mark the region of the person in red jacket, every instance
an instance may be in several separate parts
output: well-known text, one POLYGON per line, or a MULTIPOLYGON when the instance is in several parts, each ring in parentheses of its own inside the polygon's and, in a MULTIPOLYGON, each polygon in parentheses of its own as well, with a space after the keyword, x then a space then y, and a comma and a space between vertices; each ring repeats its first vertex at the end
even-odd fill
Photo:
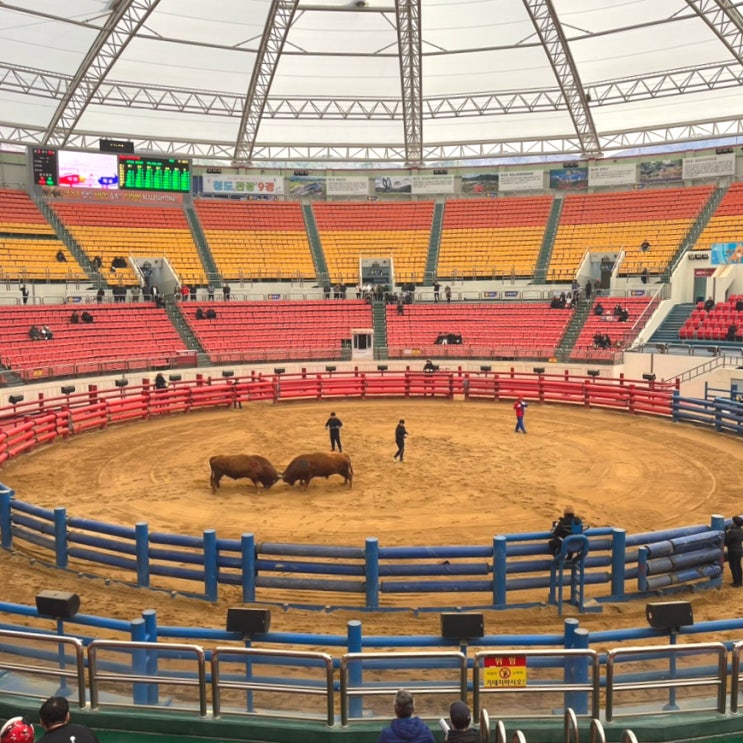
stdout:
POLYGON ((525 434, 527 433, 524 424, 524 418, 525 410, 528 405, 521 396, 516 401, 513 406, 516 416, 516 420, 515 433, 522 432, 525 434))

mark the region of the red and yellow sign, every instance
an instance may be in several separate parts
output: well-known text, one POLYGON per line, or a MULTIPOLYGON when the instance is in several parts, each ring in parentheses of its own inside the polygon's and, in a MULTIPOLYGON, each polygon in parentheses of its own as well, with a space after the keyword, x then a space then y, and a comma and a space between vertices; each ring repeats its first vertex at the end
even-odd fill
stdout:
POLYGON ((484 662, 484 686, 490 688, 518 688, 527 686, 527 671, 526 656, 518 655, 514 656, 507 656, 485 657, 484 662))

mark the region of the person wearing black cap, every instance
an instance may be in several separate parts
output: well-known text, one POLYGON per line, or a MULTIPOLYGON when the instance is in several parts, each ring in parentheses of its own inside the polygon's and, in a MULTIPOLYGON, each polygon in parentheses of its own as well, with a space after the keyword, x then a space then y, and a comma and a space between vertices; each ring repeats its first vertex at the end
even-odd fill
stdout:
POLYGON ((445 740, 450 741, 457 741, 460 743, 478 743, 480 739, 480 734, 478 730, 470 727, 471 723, 471 715, 469 707, 463 701, 457 701, 452 704, 450 708, 449 716, 451 723, 451 729, 446 733, 445 740))
POLYGON ((407 690, 401 689, 396 693, 394 708, 396 717, 389 726, 382 730, 378 739, 378 743, 434 743, 434 738, 430 729, 421 718, 413 715, 414 709, 413 695, 407 690))
POLYGON ((342 449, 340 437, 340 429, 343 425, 340 419, 337 417, 335 412, 331 412, 329 419, 326 421, 325 428, 329 430, 331 450, 335 451, 337 444, 338 451, 342 453, 342 449))
POLYGON ((69 704, 66 698, 59 696, 54 696, 46 700, 42 705, 39 712, 40 721, 45 733, 40 740, 46 743, 68 743, 72 740, 76 743, 99 743, 97 736, 87 726, 70 722, 69 704))
POLYGON ((724 542, 727 549, 727 558, 733 580, 732 587, 743 587, 743 572, 741 566, 741 560, 743 556, 743 519, 739 516, 734 516, 732 520, 732 524, 726 529, 724 542))
POLYGON ((394 454, 393 459, 397 460, 399 457, 399 461, 402 462, 404 457, 405 444, 405 440, 408 434, 405 427, 405 420, 401 418, 395 430, 395 441, 398 448, 396 453, 394 454))

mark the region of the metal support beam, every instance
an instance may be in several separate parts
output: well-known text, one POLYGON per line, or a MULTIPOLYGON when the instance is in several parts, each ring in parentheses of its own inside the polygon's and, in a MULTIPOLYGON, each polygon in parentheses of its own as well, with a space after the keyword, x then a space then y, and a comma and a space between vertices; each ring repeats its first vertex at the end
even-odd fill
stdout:
POLYGON ((522 0, 529 14, 542 43, 563 94, 568 110, 581 143, 582 154, 589 157, 600 157, 601 153, 597 131, 590 111, 587 97, 582 85, 565 35, 553 6, 551 0, 522 0))
POLYGON ((739 64, 743 65, 743 18, 740 12, 730 0, 687 0, 688 5, 705 21, 739 64))
POLYGON ((128 44, 133 39, 144 22, 161 0, 121 0, 115 7, 82 61, 49 123, 43 144, 58 146, 64 146, 99 87, 128 44))
POLYGON ((422 133, 423 123, 421 41, 421 15, 420 0, 395 0, 399 50, 403 116, 406 157, 406 163, 411 166, 422 165, 422 133))
MULTIPOLYGON (((581 158, 581 141, 576 137, 545 136, 540 138, 480 141, 467 143, 443 142, 426 144, 423 148, 423 161, 521 158, 525 156, 560 156, 570 159, 581 158)), ((348 162, 406 164, 408 154, 402 147, 366 142, 338 146, 316 143, 300 145, 289 143, 255 144, 253 161, 268 164, 285 163, 287 167, 296 162, 315 162, 319 165, 348 162)), ((710 139, 743 137, 743 116, 624 131, 605 132, 600 136, 599 144, 606 153, 621 152, 629 148, 656 147, 683 142, 703 142, 710 139)), ((136 151, 165 153, 180 156, 230 161, 234 153, 234 142, 209 142, 180 139, 147 138, 121 131, 119 135, 134 142, 136 151)), ((0 140, 8 150, 40 145, 45 132, 42 127, 0 123, 0 140)), ((100 132, 85 132, 77 130, 70 136, 69 147, 88 150, 97 147, 100 132)))
POLYGON ((252 156, 260 124, 281 53, 294 17, 299 0, 272 0, 257 57, 255 61, 252 74, 243 109, 235 147, 233 160, 237 162, 251 162, 252 156))

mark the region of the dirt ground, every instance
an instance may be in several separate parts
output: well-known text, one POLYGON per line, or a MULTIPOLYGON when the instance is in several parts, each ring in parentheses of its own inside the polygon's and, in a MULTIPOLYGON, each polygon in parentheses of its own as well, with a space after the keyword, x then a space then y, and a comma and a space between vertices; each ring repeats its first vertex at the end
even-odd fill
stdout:
MULTIPOLYGON (((145 520, 153 531, 199 535, 207 528, 216 528, 218 536, 236 538, 249 531, 261 541, 362 546, 366 537, 378 537, 380 545, 490 544, 494 535, 547 529, 566 504, 572 505, 588 524, 622 526, 630 533, 708 522, 711 514, 733 515, 743 511, 739 496, 740 473, 743 469, 743 441, 690 425, 614 412, 532 403, 526 412, 527 435, 515 434, 511 402, 392 401, 244 405, 244 409, 179 415, 82 435, 44 448, 6 464, 0 477, 23 500, 47 507, 67 506, 68 514, 130 526, 145 520), (343 449, 350 454, 356 475, 352 491, 338 478, 314 480, 306 492, 280 482, 267 492, 256 492, 248 481, 225 480, 215 496, 209 487, 209 457, 219 453, 255 453, 265 455, 280 470, 298 453, 329 449, 324 423, 332 409, 341 417, 343 449), (395 424, 404 417, 409 434, 405 463, 393 462, 395 424)), ((33 604, 36 593, 49 588, 80 593, 82 613, 132 620, 148 609, 157 609, 158 624, 224 628, 226 608, 240 603, 238 588, 222 587, 216 604, 164 592, 126 587, 102 566, 96 579, 44 566, 49 557, 19 545, 18 553, 0 552, 0 593, 5 601, 33 604)), ((271 630, 344 634, 348 620, 361 619, 365 635, 439 634, 438 613, 409 611, 368 613, 361 610, 310 611, 275 609, 271 630)), ((550 605, 486 613, 486 633, 560 632, 565 616, 578 616, 568 605, 561 619, 550 605)), ((727 567, 723 588, 682 595, 693 603, 696 622, 742 615, 743 592, 732 588, 727 567)), ((581 626, 591 631, 621 626, 644 627, 646 601, 604 605, 603 612, 580 616, 581 626)), ((411 606, 412 597, 401 596, 399 606, 411 606)))

